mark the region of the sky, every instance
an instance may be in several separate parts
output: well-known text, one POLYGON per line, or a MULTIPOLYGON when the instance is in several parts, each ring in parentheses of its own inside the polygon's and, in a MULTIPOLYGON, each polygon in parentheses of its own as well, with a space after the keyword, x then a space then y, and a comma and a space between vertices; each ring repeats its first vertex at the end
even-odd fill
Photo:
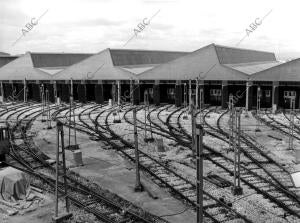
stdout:
POLYGON ((278 60, 288 60, 300 57, 300 30, 299 26, 300 16, 299 10, 300 6, 300 1, 294 0, 279 1, 259 0, 244 1, 240 0, 146 0, 0 0, 0 51, 12 54, 22 54, 28 51, 35 52, 54 52, 97 53, 107 48, 130 49, 165 50, 178 51, 193 51, 212 43, 233 47, 253 49, 274 52, 278 60), (145 25, 138 25, 144 21, 145 25))

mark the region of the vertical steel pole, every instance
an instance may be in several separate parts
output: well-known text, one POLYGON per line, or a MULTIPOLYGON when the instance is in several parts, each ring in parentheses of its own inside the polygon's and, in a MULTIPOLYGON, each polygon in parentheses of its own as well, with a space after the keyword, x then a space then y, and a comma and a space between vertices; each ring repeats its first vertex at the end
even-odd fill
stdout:
POLYGON ((197 167, 197 223, 203 223, 203 131, 204 133, 203 128, 201 125, 197 125, 196 136, 197 134, 197 154, 196 152, 197 159, 197 163, 196 161, 197 167))
POLYGON ((293 150, 293 146, 294 132, 294 116, 295 102, 295 98, 293 97, 291 98, 290 99, 290 111, 291 109, 290 116, 290 127, 289 142, 289 149, 292 150, 293 150))
POLYGON ((55 81, 53 81, 53 89, 54 93, 55 103, 57 103, 57 97, 58 99, 57 94, 57 82, 55 81))
POLYGON ((196 133, 195 135, 196 129, 196 121, 194 105, 192 103, 191 108, 191 118, 192 134, 192 150, 193 154, 195 154, 196 148, 196 133))
POLYGON ((241 142, 240 138, 241 132, 241 113, 239 110, 237 116, 238 135, 238 137, 237 144, 238 142, 237 149, 237 156, 238 162, 237 160, 238 164, 238 186, 240 189, 240 147, 241 143, 239 142, 241 142))
POLYGON ((192 81, 190 78, 189 83, 189 106, 193 105, 192 104, 192 81))
POLYGON ((27 93, 26 78, 25 78, 23 83, 24 85, 24 92, 23 90, 24 94, 24 103, 28 102, 27 101, 26 95, 27 93))
MULTIPOLYGON (((261 114, 260 113, 260 104, 261 90, 259 85, 257 88, 257 115, 261 114)), ((256 123, 256 127, 255 132, 260 132, 259 125, 259 121, 257 118, 256 123)))
POLYGON ((66 167, 65 153, 64 140, 64 134, 63 127, 62 123, 60 123, 61 127, 60 125, 61 131, 60 129, 61 139, 61 144, 62 156, 63 172, 64 186, 64 190, 66 206, 66 211, 69 212, 69 200, 67 196, 67 184, 66 167))
POLYGON ((184 106, 186 109, 187 105, 187 90, 186 83, 184 83, 184 106))
POLYGON ((196 109, 200 108, 199 107, 199 81, 197 77, 196 82, 196 100, 195 98, 196 102, 196 109))
POLYGON ((120 79, 117 83, 118 97, 117 95, 118 99, 117 97, 118 102, 118 106, 120 106, 121 102, 121 86, 120 79))
POLYGON ((202 107, 204 103, 203 93, 203 89, 201 87, 200 92, 200 101, 199 106, 200 114, 199 112, 200 118, 200 124, 202 124, 203 118, 202 113, 203 107, 202 107))
POLYGON ((134 101, 133 90, 134 90, 133 81, 134 80, 130 79, 130 101, 132 105, 134 105, 134 101))
POLYGON ((72 108, 73 102, 72 104, 73 98, 73 82, 71 78, 70 83, 70 90, 69 105, 69 122, 68 137, 68 144, 70 148, 71 145, 71 135, 72 119, 72 108))
POLYGON ((135 155, 136 173, 136 180, 135 191, 139 192, 143 190, 140 180, 139 162, 139 158, 138 143, 138 139, 137 126, 136 119, 137 111, 135 106, 133 109, 133 113, 134 131, 134 137, 135 155))
POLYGON ((58 189, 59 173, 59 145, 60 147, 59 142, 60 141, 59 138, 60 128, 61 128, 59 124, 59 122, 57 122, 57 141, 56 158, 56 180, 55 197, 55 217, 58 217, 58 204, 59 200, 57 199, 59 199, 58 194, 58 189))

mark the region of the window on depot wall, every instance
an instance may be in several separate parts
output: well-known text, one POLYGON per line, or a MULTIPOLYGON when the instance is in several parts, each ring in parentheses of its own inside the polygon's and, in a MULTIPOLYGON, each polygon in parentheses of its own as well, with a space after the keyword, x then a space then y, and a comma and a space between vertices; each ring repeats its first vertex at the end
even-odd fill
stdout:
POLYGON ((175 99, 175 88, 168 88, 167 91, 168 98, 173 99, 175 99))
POLYGON ((296 91, 284 91, 284 98, 291 98, 296 96, 296 91))

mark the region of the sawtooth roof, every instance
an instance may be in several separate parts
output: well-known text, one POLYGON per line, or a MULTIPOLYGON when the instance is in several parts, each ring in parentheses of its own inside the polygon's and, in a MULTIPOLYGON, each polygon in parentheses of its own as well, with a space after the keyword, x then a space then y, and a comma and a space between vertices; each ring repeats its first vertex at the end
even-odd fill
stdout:
POLYGON ((31 52, 30 54, 32 59, 33 65, 36 68, 43 68, 48 67, 46 68, 53 67, 66 67, 74 64, 92 55, 93 54, 88 54, 68 53, 39 53, 31 52))
POLYGON ((263 70, 265 70, 278 65, 282 63, 278 61, 266 61, 264 62, 254 62, 248 63, 230 64, 223 64, 226 66, 244 73, 250 75, 251 75, 255 73, 259 72, 263 70))
POLYGON ((141 73, 158 65, 187 54, 188 53, 183 52, 161 51, 139 50, 117 49, 110 49, 108 48, 84 60, 69 67, 58 73, 54 77, 55 79, 62 80, 70 79, 79 80, 89 79, 90 80, 124 80, 135 79, 137 74, 141 73))
POLYGON ((110 51, 111 56, 112 60, 114 66, 138 65, 153 64, 160 64, 165 63, 187 54, 187 52, 165 51, 142 50, 124 49, 109 49, 110 51))
POLYGON ((263 62, 276 61, 276 58, 274 53, 270 52, 260 51, 248 49, 245 49, 230 47, 218 45, 215 45, 215 47, 216 53, 220 63, 223 64, 235 64, 244 63, 259 62, 263 62))
POLYGON ((38 69, 39 68, 34 68, 31 57, 30 53, 26 53, 26 54, 16 59, 0 68, 0 80, 25 80, 23 79, 32 80, 51 80, 51 75, 48 74, 38 69))
POLYGON ((1 67, 7 64, 8 63, 9 63, 19 57, 15 56, 5 55, 0 55, 0 67, 1 67))
MULTIPOLYGON (((52 75, 68 66, 69 66, 87 57, 91 56, 91 54, 86 54, 64 53, 45 53, 27 52, 27 53, 10 62, 3 66, 0 70, 0 80, 24 80, 25 78, 28 80, 52 80, 52 75)), ((1 62, 1 56, 0 59, 1 62)))
POLYGON ((179 80, 192 79, 199 78, 205 80, 246 80, 249 76, 241 72, 222 65, 219 62, 218 56, 216 52, 214 43, 209 45, 188 54, 171 61, 164 64, 159 65, 137 76, 142 80, 179 80))
POLYGON ((265 70, 257 73, 253 74, 251 78, 256 81, 300 81, 300 58, 284 63, 278 65, 265 70))
POLYGON ((137 76, 143 80, 179 80, 199 78, 205 80, 246 80, 252 74, 279 64, 275 57, 274 53, 245 49, 241 49, 211 44, 207 46, 166 63, 157 66, 147 70, 139 75, 137 76))

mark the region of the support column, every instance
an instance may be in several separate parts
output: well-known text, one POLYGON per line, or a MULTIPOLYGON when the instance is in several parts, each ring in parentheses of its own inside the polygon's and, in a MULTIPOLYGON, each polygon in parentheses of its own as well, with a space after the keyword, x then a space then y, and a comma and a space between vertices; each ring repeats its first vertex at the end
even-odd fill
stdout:
POLYGON ((253 97, 253 82, 251 81, 247 81, 246 86, 246 109, 247 111, 252 109, 253 97))
POLYGON ((54 97, 54 102, 57 103, 58 94, 57 93, 57 82, 55 81, 53 81, 53 85, 54 97))
POLYGON ((179 80, 177 80, 175 86, 175 103, 176 107, 180 107, 182 104, 182 88, 181 81, 179 80))
POLYGON ((159 106, 160 104, 160 91, 159 80, 155 80, 155 82, 153 86, 153 99, 154 105, 159 106))
POLYGON ((117 101, 119 107, 121 104, 121 83, 119 79, 117 82, 117 101))
POLYGON ((222 109, 226 109, 228 106, 228 98, 229 100, 228 95, 228 81, 222 81, 222 109))
POLYGON ((199 102, 198 102, 199 104, 199 108, 202 109, 204 108, 204 102, 205 104, 204 95, 204 80, 200 80, 198 81, 199 87, 198 85, 199 91, 199 100, 198 98, 199 102))
POLYGON ((95 99, 96 103, 101 104, 105 103, 104 102, 103 86, 103 84, 101 80, 99 80, 97 85, 95 85, 95 99))
POLYGON ((24 103, 28 102, 27 101, 27 88, 26 77, 23 82, 24 88, 23 87, 24 95, 24 103))
POLYGON ((3 83, 1 80, 0 84, 0 88, 1 98, 1 102, 4 102, 4 94, 3 83))
POLYGON ((192 81, 190 78, 189 83, 189 106, 190 108, 193 103, 192 102, 192 81))
POLYGON ((272 112, 274 113, 276 112, 278 108, 279 96, 279 83, 278 81, 274 81, 273 83, 272 90, 272 112))
POLYGON ((133 93, 132 91, 133 97, 133 104, 135 105, 139 105, 140 101, 140 88, 139 84, 140 86, 139 80, 136 80, 134 85, 133 86, 133 93))
POLYGON ((195 91, 196 95, 195 102, 196 100, 195 104, 195 108, 198 109, 199 107, 199 80, 197 77, 196 82, 196 90, 195 91))

